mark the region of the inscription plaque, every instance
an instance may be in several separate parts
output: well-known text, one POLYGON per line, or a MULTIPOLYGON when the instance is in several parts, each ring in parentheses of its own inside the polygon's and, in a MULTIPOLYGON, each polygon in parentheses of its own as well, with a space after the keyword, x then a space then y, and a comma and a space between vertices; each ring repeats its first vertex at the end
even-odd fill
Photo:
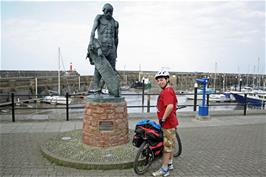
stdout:
POLYGON ((99 124, 99 131, 112 131, 113 129, 113 121, 100 121, 99 124))

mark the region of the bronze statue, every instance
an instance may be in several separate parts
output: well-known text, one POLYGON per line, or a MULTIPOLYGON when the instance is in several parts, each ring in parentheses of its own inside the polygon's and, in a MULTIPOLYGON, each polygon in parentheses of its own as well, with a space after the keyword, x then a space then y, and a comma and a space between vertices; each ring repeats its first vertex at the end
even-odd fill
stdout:
POLYGON ((97 15, 95 18, 90 38, 90 42, 89 42, 87 58, 89 58, 92 65, 95 65, 93 91, 100 93, 105 83, 109 92, 109 94, 115 96, 119 96, 119 79, 115 68, 117 55, 118 39, 118 32, 119 24, 112 16, 113 12, 113 8, 111 4, 108 3, 103 6, 103 14, 97 15), (95 32, 97 29, 98 39, 95 39, 95 32), (105 82, 101 82, 101 78, 103 81, 105 82))

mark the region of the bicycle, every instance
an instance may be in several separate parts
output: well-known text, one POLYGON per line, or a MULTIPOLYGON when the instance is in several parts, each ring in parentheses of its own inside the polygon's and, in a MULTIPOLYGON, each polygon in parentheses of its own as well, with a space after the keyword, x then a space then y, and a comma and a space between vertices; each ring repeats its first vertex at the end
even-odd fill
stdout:
MULTIPOLYGON (((145 130, 141 138, 143 142, 137 144, 133 142, 134 147, 135 146, 140 148, 139 149, 135 158, 133 166, 134 170, 136 174, 141 175, 145 173, 148 169, 152 163, 155 158, 162 156, 163 152, 163 139, 162 132, 161 128, 159 128, 157 133, 161 134, 157 137, 157 142, 152 138, 151 137, 150 132, 146 132, 145 130)), ((173 156, 176 157, 180 156, 182 152, 182 145, 180 137, 176 128, 176 140, 175 142, 173 156)), ((161 127, 153 121, 152 122, 154 126, 161 127)))

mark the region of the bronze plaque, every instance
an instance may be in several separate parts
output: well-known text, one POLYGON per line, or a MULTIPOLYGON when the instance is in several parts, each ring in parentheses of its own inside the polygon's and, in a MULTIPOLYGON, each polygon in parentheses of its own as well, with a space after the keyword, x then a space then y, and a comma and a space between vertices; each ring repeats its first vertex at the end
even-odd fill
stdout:
POLYGON ((100 121, 99 124, 99 131, 112 131, 113 129, 113 121, 100 121))

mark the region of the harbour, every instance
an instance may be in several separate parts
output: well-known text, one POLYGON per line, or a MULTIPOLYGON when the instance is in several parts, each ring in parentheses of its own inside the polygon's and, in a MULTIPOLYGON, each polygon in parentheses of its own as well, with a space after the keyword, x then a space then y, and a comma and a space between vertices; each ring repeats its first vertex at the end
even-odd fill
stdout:
POLYGON ((171 176, 188 177, 203 176, 207 177, 220 176, 240 177, 266 176, 265 161, 266 70, 265 45, 265 1, 245 1, 233 2, 229 1, 210 1, 189 2, 175 1, 137 1, 114 1, 107 3, 100 1, 84 1, 30 2, 2 1, 2 39, 0 69, 0 137, 1 141, 0 154, 1 159, 0 176, 44 176, 49 177, 76 176, 90 177, 101 176, 171 176))
MULTIPOLYGON (((1 120, 10 121, 14 119, 19 120, 47 120, 82 119, 86 97, 90 94, 88 91, 92 82, 92 76, 81 76, 78 72, 69 70, 70 71, 60 73, 61 78, 60 83, 61 87, 58 86, 58 72, 54 71, 0 71, 1 76, 0 80, 1 84, 0 91, 0 110, 1 120), (61 96, 56 92, 60 88, 61 96), (66 107, 66 100, 68 103, 66 107)), ((217 73, 213 80, 213 73, 183 73, 173 72, 170 79, 171 85, 175 88, 178 101, 178 108, 177 112, 195 112, 202 101, 202 92, 200 88, 195 88, 196 78, 205 77, 209 78, 207 93, 207 100, 210 112, 217 111, 228 111, 241 110, 245 109, 245 101, 237 101, 233 95, 234 91, 241 93, 241 85, 242 91, 246 91, 244 85, 250 85, 257 88, 261 87, 263 91, 265 85, 266 79, 265 75, 256 75, 257 79, 252 81, 250 78, 254 78, 254 75, 241 75, 231 74, 217 73), (195 103, 195 89, 197 89, 197 100, 195 103)), ((121 75, 121 96, 124 97, 127 103, 128 113, 156 113, 156 103, 160 90, 153 79, 155 71, 145 71, 141 72, 133 71, 119 71, 121 75), (138 87, 134 88, 135 81, 138 81, 138 87), (147 88, 145 82, 149 84, 147 88), (144 83, 140 82, 141 78, 144 83)), ((265 105, 264 99, 259 106, 253 106, 247 101, 247 109, 264 109, 265 105)))
MULTIPOLYGON (((15 121, 24 120, 70 120, 82 119, 84 115, 84 106, 86 103, 86 95, 72 95, 71 97, 72 101, 68 106, 60 104, 50 104, 39 101, 42 99, 37 99, 35 98, 30 101, 16 103, 14 107, 15 121), (66 114, 68 115, 66 118, 66 114)), ((127 103, 127 107, 128 114, 144 113, 145 114, 156 113, 157 109, 156 107, 156 103, 158 96, 157 94, 147 94, 143 95, 139 90, 135 91, 122 91, 122 97, 124 97, 127 103)), ((243 112, 243 105, 239 104, 233 100, 229 102, 209 102, 209 112, 230 111, 238 111, 243 112)), ((181 93, 177 94, 178 102, 178 108, 177 113, 181 112, 189 114, 189 112, 193 112, 195 101, 187 98, 192 95, 181 93)), ((1 121, 11 121, 13 112, 12 111, 12 106, 8 106, 0 107, 1 121)), ((259 108, 249 107, 248 110, 264 110, 264 108, 259 108)), ((196 107, 196 110, 199 104, 201 104, 201 100, 198 100, 196 107)))

